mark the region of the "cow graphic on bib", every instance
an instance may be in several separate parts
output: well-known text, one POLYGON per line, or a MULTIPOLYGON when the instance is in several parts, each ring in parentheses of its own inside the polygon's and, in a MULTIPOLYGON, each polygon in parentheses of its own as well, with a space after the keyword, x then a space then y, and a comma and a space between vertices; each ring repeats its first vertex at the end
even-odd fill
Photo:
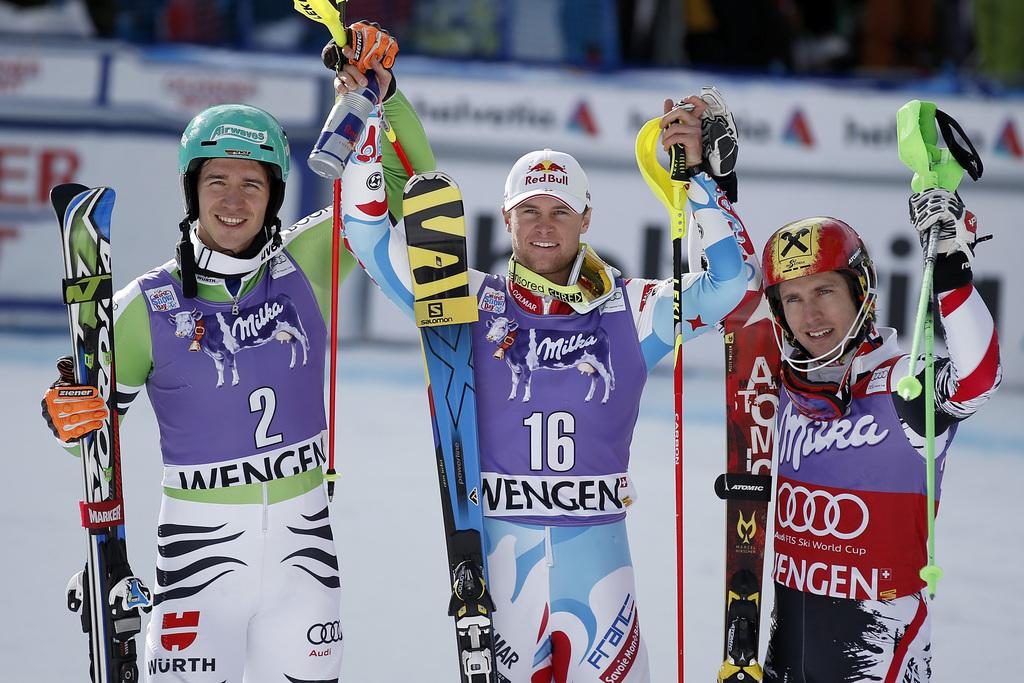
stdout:
POLYGON ((229 313, 217 312, 210 318, 204 318, 204 314, 196 309, 168 314, 168 322, 175 327, 175 337, 190 339, 189 351, 202 351, 214 361, 217 373, 217 387, 223 386, 225 369, 230 369, 232 377, 232 386, 239 384, 239 376, 235 359, 237 354, 244 350, 258 347, 275 340, 289 345, 291 354, 289 368, 294 368, 297 359, 296 344, 302 346, 302 366, 308 362, 309 343, 297 311, 290 297, 284 294, 278 294, 269 300, 252 307, 241 309, 236 316, 229 313))
POLYGON ((503 316, 492 317, 488 323, 487 341, 497 344, 493 358, 505 361, 511 372, 512 385, 508 400, 516 399, 520 382, 524 384, 522 402, 531 401, 531 385, 534 372, 540 370, 565 370, 574 368, 590 378, 589 390, 584 400, 589 402, 595 394, 598 377, 603 380, 604 388, 602 403, 607 403, 611 392, 615 387, 615 378, 610 355, 610 342, 604 329, 599 326, 592 331, 575 332, 530 328, 525 335, 520 336, 519 324, 515 320, 503 316))

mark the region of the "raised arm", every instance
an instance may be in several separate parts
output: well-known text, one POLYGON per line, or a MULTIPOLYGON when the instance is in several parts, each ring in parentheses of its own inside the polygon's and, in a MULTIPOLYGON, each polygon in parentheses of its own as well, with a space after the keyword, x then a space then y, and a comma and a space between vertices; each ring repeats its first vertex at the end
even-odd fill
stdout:
MULTIPOLYGON (((736 187, 734 167, 737 150, 735 126, 719 92, 712 88, 705 88, 701 95, 686 98, 681 102, 693 105, 692 110, 677 106, 670 100, 665 101, 661 142, 666 149, 676 144, 684 145, 690 179, 687 197, 694 218, 688 232, 691 271, 682 278, 683 343, 709 330, 739 304, 747 287, 747 274, 737 239, 746 232, 726 193, 735 193, 736 187)), ((654 287, 645 298, 640 291, 631 296, 643 353, 649 370, 672 348, 674 333, 672 279, 655 283, 634 281, 631 287, 654 287)))
MULTIPOLYGON (((705 254, 706 271, 699 260, 690 264, 691 272, 683 275, 682 330, 684 343, 711 329, 730 311, 738 305, 746 289, 747 279, 736 236, 742 224, 713 178, 702 172, 691 179, 688 198, 695 217, 689 233, 699 246, 691 252, 705 254)), ((659 281, 632 280, 628 285, 642 350, 649 370, 672 349, 674 336, 672 279, 659 281), (644 298, 643 287, 653 288, 644 298)))
MULTIPOLYGON (((353 156, 343 175, 342 211, 347 244, 366 272, 386 296, 409 317, 413 317, 413 299, 402 213, 402 191, 408 177, 389 142, 382 141, 380 118, 376 112, 368 122, 360 147, 361 153, 353 156)), ((384 114, 416 172, 433 170, 434 159, 421 124, 408 101, 403 97, 384 106, 384 114)))
MULTIPOLYGON (((971 416, 991 397, 1001 380, 998 337, 991 313, 972 283, 972 265, 977 237, 977 220, 956 194, 941 188, 914 194, 910 200, 911 217, 925 248, 932 224, 939 223, 936 261, 933 279, 939 314, 949 357, 936 360, 935 388, 936 402, 936 433, 942 434, 951 424, 971 416)), ((894 394, 893 399, 900 415, 917 434, 924 435, 924 394, 907 403, 894 394)), ((893 376, 898 378, 906 374, 909 361, 906 357, 894 370, 893 376)), ((918 378, 924 382, 923 368, 918 378)))
MULTIPOLYGON (((399 137, 399 142, 415 173, 434 169, 434 158, 421 123, 412 107, 397 85, 392 73, 374 55, 364 58, 365 64, 343 64, 333 84, 339 95, 366 86, 365 68, 373 68, 384 96, 382 106, 369 117, 343 175, 342 189, 343 225, 353 227, 340 255, 342 278, 356 265, 356 257, 369 266, 366 270, 393 300, 400 301, 401 282, 396 275, 408 271, 408 265, 393 268, 390 264, 378 263, 374 249, 390 226, 388 219, 389 208, 395 222, 401 218, 402 191, 409 175, 391 143, 381 133, 381 110, 399 137)), ((322 257, 329 253, 332 236, 333 209, 329 207, 304 218, 289 230, 289 252, 298 260, 309 277, 326 319, 330 301, 330 260, 322 257)), ((404 232, 399 228, 396 234, 403 236, 399 251, 404 259, 404 232)), ((350 60, 354 58, 351 48, 347 47, 341 51, 350 60)), ((397 49, 396 45, 391 56, 392 63, 397 49)))

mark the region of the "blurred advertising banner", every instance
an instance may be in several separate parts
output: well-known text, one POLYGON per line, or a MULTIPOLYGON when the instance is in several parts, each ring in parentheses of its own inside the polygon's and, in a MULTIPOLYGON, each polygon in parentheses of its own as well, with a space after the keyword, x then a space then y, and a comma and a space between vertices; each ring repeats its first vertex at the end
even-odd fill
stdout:
MULTIPOLYGON (((145 59, 140 53, 117 57, 112 63, 109 102, 112 107, 152 109, 169 116, 189 119, 197 112, 215 104, 242 102, 270 111, 285 127, 315 125, 320 123, 318 94, 323 91, 323 79, 310 74, 305 77, 256 69, 252 67, 240 69, 214 69, 202 64, 177 64, 145 59)), ((321 65, 316 75, 324 71, 321 65)))
MULTIPOLYGON (((173 258, 183 207, 177 164, 179 134, 159 133, 123 129, 117 133, 62 126, 61 130, 24 128, 9 131, 0 123, 0 327, 31 328, 65 324, 63 306, 59 304, 62 269, 57 224, 49 198, 49 189, 60 183, 74 182, 89 186, 109 185, 118 194, 112 218, 113 284, 118 288, 147 270, 173 258)), ((295 173, 281 215, 297 216, 302 176, 295 173)))
POLYGON ((910 98, 929 99, 960 121, 985 161, 987 181, 1024 184, 1024 109, 1019 101, 920 95, 904 91, 880 93, 821 86, 797 85, 783 81, 747 82, 733 78, 711 80, 708 74, 684 74, 664 77, 663 83, 638 85, 625 78, 583 76, 575 77, 519 79, 512 81, 418 76, 401 80, 402 87, 419 112, 435 144, 466 145, 469 141, 497 150, 507 150, 516 156, 533 148, 551 147, 598 160, 617 163, 631 158, 634 135, 648 119, 662 115, 662 100, 699 92, 700 86, 714 84, 724 93, 735 116, 741 137, 741 170, 779 173, 881 176, 902 178, 907 175, 896 154, 895 111, 910 98))

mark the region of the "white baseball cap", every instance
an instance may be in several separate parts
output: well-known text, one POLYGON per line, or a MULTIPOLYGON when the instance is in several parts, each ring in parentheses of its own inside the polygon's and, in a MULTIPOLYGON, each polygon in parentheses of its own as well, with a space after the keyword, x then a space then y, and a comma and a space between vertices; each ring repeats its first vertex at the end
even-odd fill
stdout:
POLYGON ((589 182, 581 166, 570 154, 546 149, 528 153, 517 160, 508 174, 505 185, 503 208, 506 212, 532 196, 542 195, 556 197, 577 213, 583 213, 590 204, 589 182))

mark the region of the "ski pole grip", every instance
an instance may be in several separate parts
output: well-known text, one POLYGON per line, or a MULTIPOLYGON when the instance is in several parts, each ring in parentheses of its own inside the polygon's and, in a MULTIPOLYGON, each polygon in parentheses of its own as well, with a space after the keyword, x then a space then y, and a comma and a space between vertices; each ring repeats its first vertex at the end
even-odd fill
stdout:
POLYGON ((321 52, 321 60, 326 68, 335 73, 339 73, 348 59, 342 54, 341 50, 352 42, 348 37, 352 33, 347 29, 345 29, 346 41, 340 44, 333 38, 327 43, 321 52))
POLYGON ((670 176, 673 181, 684 182, 687 180, 686 169, 686 158, 684 145, 680 144, 674 144, 670 149, 670 176))
MULTIPOLYGON (((670 177, 672 181, 681 182, 686 182, 688 178, 686 171, 686 159, 685 148, 683 144, 679 143, 671 146, 669 151, 670 161, 670 177)), ((680 109, 684 111, 692 111, 696 107, 691 103, 681 102, 676 105, 674 109, 680 109)))

